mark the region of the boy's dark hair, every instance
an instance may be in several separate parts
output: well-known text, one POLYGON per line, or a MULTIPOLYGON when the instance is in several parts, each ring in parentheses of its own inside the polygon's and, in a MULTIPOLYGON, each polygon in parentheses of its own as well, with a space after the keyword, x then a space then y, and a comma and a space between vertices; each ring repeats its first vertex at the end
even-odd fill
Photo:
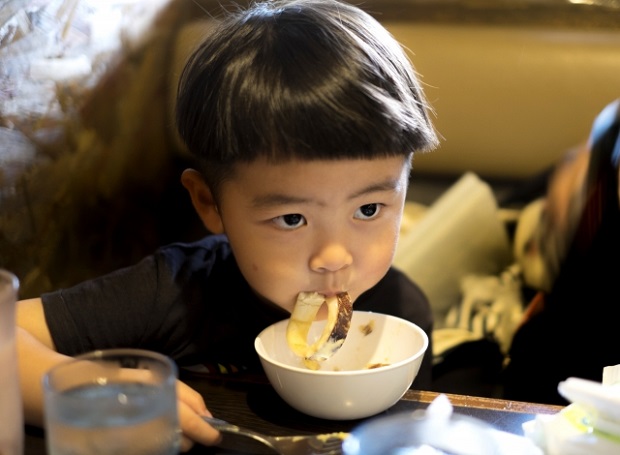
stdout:
POLYGON ((276 0, 256 3, 248 9, 236 12, 220 23, 190 57, 181 76, 176 107, 176 120, 179 133, 189 150, 198 160, 207 182, 215 193, 235 162, 250 162, 260 157, 276 162, 295 158, 304 160, 408 156, 415 151, 433 148, 438 142, 429 115, 430 111, 411 63, 400 45, 375 19, 355 6, 335 0, 276 0))

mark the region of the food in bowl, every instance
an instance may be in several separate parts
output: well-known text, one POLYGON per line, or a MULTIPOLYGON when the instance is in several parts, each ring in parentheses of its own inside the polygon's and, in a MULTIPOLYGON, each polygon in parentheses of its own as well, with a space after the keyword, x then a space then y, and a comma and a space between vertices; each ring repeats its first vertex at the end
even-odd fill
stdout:
MULTIPOLYGON (((307 369, 304 359, 293 352, 288 345, 286 335, 288 320, 283 320, 264 329, 255 340, 255 348, 269 381, 283 400, 299 411, 311 416, 334 420, 348 420, 368 417, 380 413, 395 404, 411 386, 418 372, 424 355, 428 347, 428 337, 420 327, 402 318, 374 312, 353 311, 349 331, 345 341, 337 352, 323 362, 318 370, 307 369)), ((314 321, 309 330, 308 341, 319 340, 327 321, 314 321)))
POLYGON ((348 293, 341 293, 327 298, 323 295, 316 292, 301 292, 298 297, 287 326, 287 342, 293 352, 304 359, 304 364, 311 369, 321 368, 319 362, 325 361, 341 348, 348 333, 352 315, 352 304, 348 293), (329 312, 320 337, 313 344, 308 344, 308 334, 320 308, 325 303, 329 312))

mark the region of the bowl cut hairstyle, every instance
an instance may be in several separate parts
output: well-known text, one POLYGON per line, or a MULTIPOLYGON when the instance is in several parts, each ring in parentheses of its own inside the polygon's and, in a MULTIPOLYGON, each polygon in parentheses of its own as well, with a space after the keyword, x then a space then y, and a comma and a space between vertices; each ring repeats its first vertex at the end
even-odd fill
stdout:
POLYGON ((433 149, 437 144, 437 137, 429 117, 431 111, 412 64, 401 46, 383 26, 371 16, 355 6, 335 0, 278 0, 255 3, 250 7, 230 14, 216 25, 188 59, 179 81, 176 114, 178 132, 214 192, 236 162, 248 163, 260 158, 275 163, 293 159, 309 160, 362 159, 396 156, 408 157, 416 151, 433 149))

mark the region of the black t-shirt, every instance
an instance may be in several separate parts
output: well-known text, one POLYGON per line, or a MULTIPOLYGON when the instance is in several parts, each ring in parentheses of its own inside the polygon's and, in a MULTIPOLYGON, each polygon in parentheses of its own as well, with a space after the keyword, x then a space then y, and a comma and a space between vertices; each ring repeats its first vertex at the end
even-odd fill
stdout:
MULTIPOLYGON (((45 294, 42 298, 46 320, 57 350, 70 356, 97 349, 128 347, 146 349, 163 353, 174 359, 180 367, 232 373, 245 371, 262 372, 258 357, 254 350, 254 340, 258 333, 270 324, 289 317, 288 311, 262 301, 254 294, 240 272, 226 237, 214 234, 194 243, 175 243, 161 248, 135 265, 63 290, 45 294)), ((403 274, 391 268, 384 278, 374 287, 359 297, 353 307, 357 310, 374 311, 403 317, 419 325, 431 337, 432 315, 428 301, 422 291, 403 274)), ((428 389, 431 380, 432 349, 430 345, 413 388, 428 389)))

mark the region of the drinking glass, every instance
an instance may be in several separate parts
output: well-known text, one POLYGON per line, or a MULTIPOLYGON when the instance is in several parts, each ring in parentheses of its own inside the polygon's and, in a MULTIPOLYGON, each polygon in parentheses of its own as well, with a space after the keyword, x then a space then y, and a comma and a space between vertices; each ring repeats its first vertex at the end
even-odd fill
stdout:
POLYGON ((0 269, 0 455, 21 455, 23 450, 23 415, 20 388, 18 378, 18 366, 16 348, 16 333, 15 314, 19 281, 12 273, 0 269))
POLYGON ((45 427, 48 455, 110 455, 114 454, 133 455, 170 455, 180 453, 180 435, 176 399, 176 388, 177 368, 170 358, 154 352, 135 349, 110 349, 96 351, 76 357, 51 369, 43 379, 45 405, 45 427))

